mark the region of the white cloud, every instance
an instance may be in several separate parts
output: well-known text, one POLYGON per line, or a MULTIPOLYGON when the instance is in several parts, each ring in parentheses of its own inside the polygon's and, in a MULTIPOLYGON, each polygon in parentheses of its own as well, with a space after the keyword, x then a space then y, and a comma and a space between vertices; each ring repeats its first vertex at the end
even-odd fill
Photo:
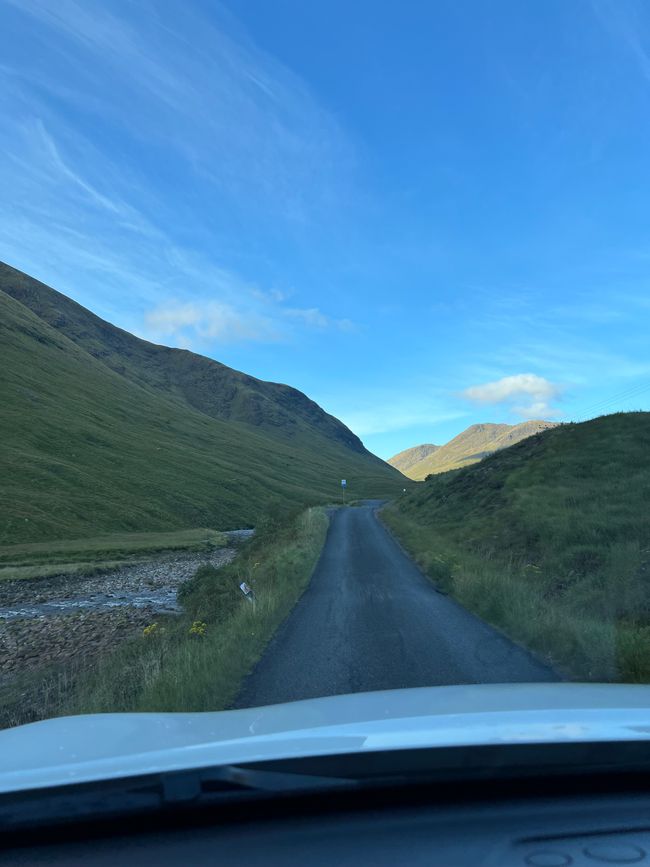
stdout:
POLYGON ((254 287, 252 291, 253 296, 259 300, 268 303, 282 303, 288 300, 292 293, 286 290, 274 288, 265 291, 254 287))
POLYGON ((506 377, 495 381, 469 387, 463 392, 463 396, 472 401, 481 404, 498 404, 509 403, 513 412, 525 418, 549 417, 560 415, 559 410, 550 404, 560 395, 561 390, 559 386, 540 376, 530 373, 525 373, 506 377), (519 403, 523 398, 525 403, 519 403))
POLYGON ((471 400, 482 403, 498 403, 520 395, 529 395, 536 398, 546 400, 554 397, 558 392, 558 387, 542 377, 530 373, 505 377, 499 380, 467 388, 463 394, 471 400))
POLYGON ((310 326, 315 327, 324 328, 328 326, 330 320, 317 308, 301 309, 295 308, 290 308, 285 311, 285 315, 291 318, 297 319, 310 326))
POLYGON ((516 406, 512 408, 515 413, 525 419, 547 419, 557 417, 561 415, 561 411, 557 408, 552 406, 547 402, 543 401, 534 401, 528 405, 516 406))
POLYGON ((353 322, 348 319, 339 319, 333 318, 323 313, 319 308, 314 307, 305 309, 299 308, 288 308, 284 310, 284 315, 295 320, 299 320, 306 325, 311 327, 323 329, 333 327, 344 332, 349 332, 353 331, 355 327, 353 322))
POLYGON ((152 339, 171 339, 176 345, 195 346, 208 342, 216 342, 220 344, 245 341, 271 341, 277 339, 279 335, 272 322, 251 312, 239 311, 227 304, 215 302, 205 304, 172 302, 149 311, 145 316, 146 334, 152 339))
MULTIPOLYGON (((286 318, 308 328, 349 330, 353 325, 347 320, 333 319, 316 308, 303 309, 283 308, 280 300, 270 309, 267 305, 261 313, 254 303, 262 293, 255 289, 247 295, 242 286, 226 273, 219 270, 215 273, 207 273, 222 293, 226 292, 239 302, 180 300, 170 300, 157 305, 144 313, 144 326, 137 329, 139 334, 153 341, 168 341, 185 348, 190 345, 198 351, 212 344, 221 345, 242 342, 273 342, 289 338, 292 330, 286 318)), ((187 273, 197 278, 199 275, 188 266, 187 273)))

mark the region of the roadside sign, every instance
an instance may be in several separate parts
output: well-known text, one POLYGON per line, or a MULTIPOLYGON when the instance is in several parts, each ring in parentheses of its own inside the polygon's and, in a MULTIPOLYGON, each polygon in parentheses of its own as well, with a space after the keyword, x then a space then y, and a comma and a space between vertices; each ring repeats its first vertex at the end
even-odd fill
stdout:
POLYGON ((347 483, 346 479, 342 479, 341 481, 341 485, 344 489, 347 485, 347 483))
POLYGON ((244 595, 249 601, 254 602, 255 600, 255 595, 252 589, 246 582, 242 582, 239 586, 241 591, 244 595))

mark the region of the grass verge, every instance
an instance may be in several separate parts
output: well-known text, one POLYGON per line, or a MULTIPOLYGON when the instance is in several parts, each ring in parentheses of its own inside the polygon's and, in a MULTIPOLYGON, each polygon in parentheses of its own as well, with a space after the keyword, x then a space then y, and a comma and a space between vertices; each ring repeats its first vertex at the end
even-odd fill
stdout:
POLYGON ((254 539, 244 547, 236 561, 220 570, 205 566, 183 587, 181 598, 185 611, 181 618, 160 619, 149 633, 124 644, 87 674, 78 678, 71 696, 61 703, 58 713, 80 713, 146 711, 203 711, 224 709, 233 702, 242 680, 260 656, 269 640, 306 588, 325 541, 328 519, 324 508, 310 508, 304 512, 261 522, 254 539), (255 590, 255 602, 251 603, 240 593, 239 584, 244 580, 255 590))
POLYGON ((650 524, 647 517, 650 503, 650 413, 632 413, 609 416, 578 425, 562 425, 491 456, 475 466, 435 476, 383 510, 382 518, 426 573, 467 608, 520 643, 550 660, 559 671, 574 679, 650 683, 650 524))
POLYGON ((538 574, 533 566, 526 567, 505 559, 478 557, 439 533, 434 534, 393 510, 382 512, 382 518, 408 552, 435 584, 481 618, 545 659, 566 677, 583 681, 599 681, 650 682, 650 630, 631 625, 622 626, 609 617, 589 616, 586 611, 567 606, 563 600, 554 601, 536 579, 538 574))

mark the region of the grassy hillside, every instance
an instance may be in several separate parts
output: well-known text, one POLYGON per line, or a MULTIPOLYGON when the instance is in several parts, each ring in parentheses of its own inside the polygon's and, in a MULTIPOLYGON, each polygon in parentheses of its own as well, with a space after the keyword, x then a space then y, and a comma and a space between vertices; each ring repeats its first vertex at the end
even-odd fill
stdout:
POLYGON ((401 472, 407 474, 407 471, 414 465, 420 462, 440 448, 441 447, 433 444, 423 444, 402 451, 390 458, 387 462, 401 472))
POLYGON ((626 413, 546 430, 485 459, 481 464, 433 477, 384 512, 389 524, 435 580, 472 609, 519 640, 556 660, 574 677, 650 681, 650 413, 626 413))
POLYGON ((0 425, 4 435, 1 455, 0 546, 97 536, 104 533, 155 532, 204 527, 220 529, 254 524, 277 500, 303 506, 339 497, 340 478, 346 478, 352 496, 389 496, 403 485, 403 476, 368 452, 348 429, 296 390, 257 381, 194 354, 154 347, 114 328, 41 284, 5 267, 2 272, 3 287, 18 286, 11 294, 0 290, 0 425), (43 319, 22 301, 32 303, 39 312, 51 302, 43 319), (70 310, 74 311, 74 339, 64 333, 70 329, 70 310), (121 344, 111 343, 117 331, 121 344))
MULTIPOLYGON (((508 447, 542 430, 555 427, 555 423, 543 421, 527 421, 517 425, 499 424, 480 424, 472 425, 449 442, 402 471, 413 480, 421 480, 430 474, 440 473, 475 463, 497 450, 508 447)), ((392 458, 390 462, 397 467, 392 458)))
POLYGON ((128 381, 155 393, 162 394, 184 407, 188 406, 214 418, 243 422, 268 433, 275 433, 286 438, 297 437, 306 430, 316 432, 357 452, 368 455, 361 442, 348 428, 299 391, 288 386, 261 381, 210 359, 191 352, 152 344, 110 324, 64 295, 4 263, 0 263, 0 290, 21 303, 38 316, 42 322, 51 326, 85 352, 128 381))

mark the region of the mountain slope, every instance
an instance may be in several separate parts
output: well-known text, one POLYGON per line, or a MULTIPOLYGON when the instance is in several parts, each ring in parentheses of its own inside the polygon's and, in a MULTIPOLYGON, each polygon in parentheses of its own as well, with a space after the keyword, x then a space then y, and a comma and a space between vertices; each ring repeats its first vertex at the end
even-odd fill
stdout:
POLYGON ((516 425, 500 424, 474 424, 453 439, 404 471, 406 475, 415 480, 423 480, 427 475, 444 472, 475 463, 493 452, 509 446, 543 430, 555 427, 555 423, 544 421, 527 421, 516 425))
POLYGON ((64 295, 4 263, 0 263, 0 290, 26 306, 45 323, 53 327, 107 367, 133 383, 162 393, 215 418, 244 422, 267 431, 295 437, 304 429, 311 429, 340 442, 357 452, 368 454, 358 437, 337 419, 328 414, 301 392, 288 386, 262 381, 192 352, 152 344, 110 324, 64 295))
POLYGON ((4 435, 1 455, 0 544, 83 537, 116 531, 151 531, 197 527, 224 528, 254 524, 274 501, 297 505, 330 500, 339 495, 340 478, 346 477, 352 496, 386 496, 402 488, 403 476, 366 450, 352 432, 295 389, 262 382, 191 353, 154 346, 117 329, 47 287, 4 266, 0 296, 0 424, 4 435))
POLYGON ((441 447, 433 444, 423 444, 402 451, 388 459, 387 463, 406 474, 408 469, 423 460, 428 456, 438 450, 441 447))
POLYGON ((580 424, 568 424, 542 431, 467 468, 434 476, 385 511, 386 519, 430 574, 466 605, 533 648, 556 657, 575 677, 650 681, 650 615, 647 591, 650 565, 650 412, 611 415, 580 424))

